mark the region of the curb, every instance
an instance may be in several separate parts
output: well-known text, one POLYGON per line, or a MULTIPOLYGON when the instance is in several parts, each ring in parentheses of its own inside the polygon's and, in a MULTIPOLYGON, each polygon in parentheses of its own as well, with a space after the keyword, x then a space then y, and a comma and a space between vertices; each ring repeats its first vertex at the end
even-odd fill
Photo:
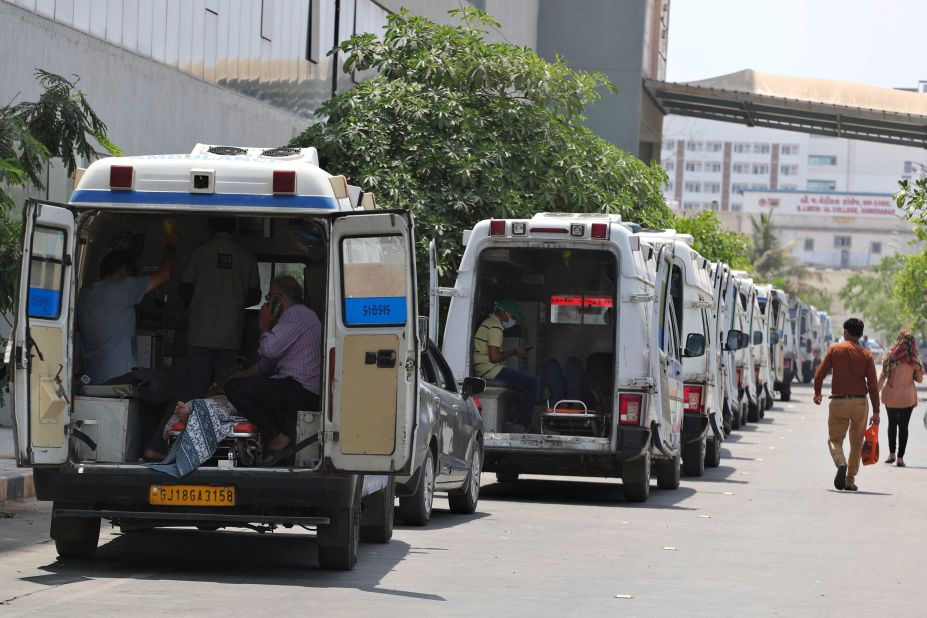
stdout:
POLYGON ((35 491, 32 472, 31 470, 18 470, 14 471, 0 471, 0 502, 26 499, 35 497, 35 491))

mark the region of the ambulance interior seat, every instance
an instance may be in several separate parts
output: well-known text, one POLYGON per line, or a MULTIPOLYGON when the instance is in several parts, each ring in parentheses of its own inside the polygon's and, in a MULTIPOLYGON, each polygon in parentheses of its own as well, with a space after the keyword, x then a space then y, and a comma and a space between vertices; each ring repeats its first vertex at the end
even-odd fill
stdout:
POLYGON ((550 358, 545 363, 545 377, 549 400, 547 408, 549 413, 558 412, 577 412, 594 411, 596 402, 594 394, 590 388, 585 377, 581 361, 576 356, 572 356, 567 359, 565 366, 565 372, 558 359, 550 358), (586 406, 584 408, 576 402, 581 402, 586 406), (563 406, 557 406, 559 402, 563 402, 563 406))

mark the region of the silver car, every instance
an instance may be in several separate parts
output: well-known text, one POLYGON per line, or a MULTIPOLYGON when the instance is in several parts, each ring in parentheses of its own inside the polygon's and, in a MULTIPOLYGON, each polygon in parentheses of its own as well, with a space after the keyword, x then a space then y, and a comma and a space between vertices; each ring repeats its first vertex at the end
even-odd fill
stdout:
POLYGON ((435 491, 447 491, 451 512, 469 514, 475 512, 479 496, 483 453, 483 429, 481 416, 472 396, 481 393, 485 387, 485 380, 467 377, 459 387, 440 350, 430 341, 426 350, 422 353, 419 380, 419 412, 413 454, 413 471, 411 476, 396 476, 396 491, 399 501, 400 516, 404 523, 414 525, 425 525, 430 518, 435 491))

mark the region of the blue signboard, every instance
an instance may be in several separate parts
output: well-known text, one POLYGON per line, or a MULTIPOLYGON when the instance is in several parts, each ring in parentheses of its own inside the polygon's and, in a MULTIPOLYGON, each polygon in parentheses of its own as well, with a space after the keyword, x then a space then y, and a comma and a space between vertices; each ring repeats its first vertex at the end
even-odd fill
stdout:
POLYGON ((30 317, 50 318, 55 319, 60 315, 61 291, 30 287, 28 301, 28 313, 30 317))
POLYGON ((407 317, 407 299, 403 297, 364 297, 360 298, 344 298, 344 318, 346 325, 401 325, 406 323, 407 317))

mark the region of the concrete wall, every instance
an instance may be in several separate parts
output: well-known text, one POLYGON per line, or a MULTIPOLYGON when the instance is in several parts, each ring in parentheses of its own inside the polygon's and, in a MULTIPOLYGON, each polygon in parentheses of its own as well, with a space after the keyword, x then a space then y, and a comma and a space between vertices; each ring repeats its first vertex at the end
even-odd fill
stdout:
POLYGON ((4 2, 0 2, 0 39, 5 60, 0 65, 0 101, 35 100, 42 90, 33 77, 34 69, 40 68, 65 76, 80 75, 80 89, 88 94, 91 105, 107 124, 109 138, 128 154, 188 152, 196 142, 272 146, 284 144, 308 125, 307 120, 229 90, 192 77, 175 69, 127 51, 4 2))

